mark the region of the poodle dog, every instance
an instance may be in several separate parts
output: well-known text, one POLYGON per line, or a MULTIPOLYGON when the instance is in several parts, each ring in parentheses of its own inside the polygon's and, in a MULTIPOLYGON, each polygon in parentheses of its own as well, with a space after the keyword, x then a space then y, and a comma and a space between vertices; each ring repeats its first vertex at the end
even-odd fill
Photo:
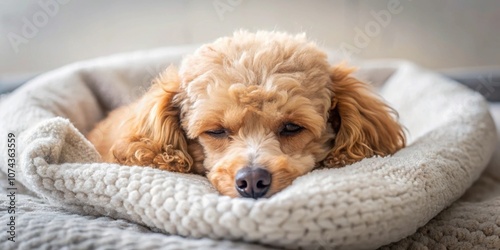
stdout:
POLYGON ((405 145, 405 138, 402 126, 396 121, 397 113, 371 91, 368 85, 351 76, 352 71, 342 66, 329 66, 326 55, 313 42, 307 41, 304 35, 292 35, 276 32, 262 32, 252 33, 240 31, 199 48, 194 54, 184 59, 179 70, 171 66, 155 80, 147 93, 134 103, 111 112, 88 136, 105 161, 129 165, 148 166, 174 172, 204 174, 221 194, 236 197, 258 198, 271 196, 291 184, 294 179, 319 167, 334 168, 341 167, 375 155, 384 156, 394 153, 405 145))

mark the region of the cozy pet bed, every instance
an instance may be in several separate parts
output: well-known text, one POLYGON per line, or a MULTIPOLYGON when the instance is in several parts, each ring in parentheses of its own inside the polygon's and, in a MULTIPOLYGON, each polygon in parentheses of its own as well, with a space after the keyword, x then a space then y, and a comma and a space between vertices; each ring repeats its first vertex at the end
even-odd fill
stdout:
POLYGON ((345 168, 317 170, 299 178, 288 188, 268 199, 233 199, 219 195, 204 177, 160 171, 152 168, 119 166, 115 164, 99 163, 99 155, 84 136, 107 112, 140 96, 156 74, 171 63, 177 64, 183 54, 192 48, 175 48, 121 55, 73 64, 38 77, 2 100, 0 112, 0 136, 2 199, 1 209, 2 249, 42 247, 60 248, 147 249, 172 247, 189 249, 193 247, 243 249, 283 247, 288 248, 323 248, 356 249, 426 247, 473 247, 500 248, 500 175, 497 161, 481 176, 495 148, 496 132, 487 104, 481 96, 452 81, 407 62, 382 61, 361 63, 360 77, 373 81, 390 104, 397 109, 409 135, 409 145, 391 157, 366 159, 345 168), (12 215, 5 211, 10 201, 6 200, 8 167, 6 158, 8 132, 16 136, 17 164, 15 168, 16 206, 16 243, 6 241, 6 223, 12 215))

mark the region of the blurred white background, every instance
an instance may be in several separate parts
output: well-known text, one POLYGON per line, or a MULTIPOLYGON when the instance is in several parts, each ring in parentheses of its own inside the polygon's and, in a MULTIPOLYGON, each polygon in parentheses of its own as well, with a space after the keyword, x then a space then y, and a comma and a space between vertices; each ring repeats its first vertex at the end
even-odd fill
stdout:
POLYGON ((268 1, 246 0, 190 0, 182 1, 150 0, 146 1, 122 0, 105 1, 91 0, 1 0, 0 8, 0 76, 31 74, 47 71, 75 61, 116 53, 160 47, 210 42, 218 37, 229 35, 235 30, 242 28, 254 31, 261 29, 294 32, 305 32, 322 46, 335 49, 342 48, 350 55, 363 58, 405 58, 434 69, 443 69, 459 67, 471 67, 500 65, 500 1, 494 0, 470 1, 458 0, 424 1, 396 0, 357 1, 353 0, 333 1, 304 1, 282 0, 268 1))

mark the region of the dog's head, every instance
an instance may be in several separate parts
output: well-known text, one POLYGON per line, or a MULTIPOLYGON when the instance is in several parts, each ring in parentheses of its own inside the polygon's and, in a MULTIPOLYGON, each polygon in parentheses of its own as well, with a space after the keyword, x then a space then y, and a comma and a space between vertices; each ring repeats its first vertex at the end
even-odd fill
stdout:
POLYGON ((175 89, 176 94, 161 107, 151 111, 153 116, 162 116, 166 110, 176 110, 177 119, 172 119, 174 132, 171 128, 164 144, 172 144, 169 140, 182 138, 189 146, 173 144, 189 161, 189 165, 201 163, 192 170, 205 172, 210 181, 222 194, 237 197, 268 197, 290 185, 294 179, 318 167, 340 167, 374 155, 384 156, 393 153, 405 145, 403 129, 395 119, 395 113, 363 83, 351 76, 351 69, 330 66, 324 53, 302 35, 292 36, 284 33, 268 32, 237 32, 233 36, 218 39, 214 43, 205 45, 184 60, 178 74, 171 70, 156 81, 164 88, 157 88, 157 92, 175 89))

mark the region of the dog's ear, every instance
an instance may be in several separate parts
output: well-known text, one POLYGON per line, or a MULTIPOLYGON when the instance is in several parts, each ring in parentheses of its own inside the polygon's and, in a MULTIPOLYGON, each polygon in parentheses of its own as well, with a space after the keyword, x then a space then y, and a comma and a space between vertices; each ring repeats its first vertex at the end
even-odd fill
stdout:
POLYGON ((332 67, 330 74, 331 86, 333 93, 332 103, 329 120, 333 129, 336 133, 333 148, 323 163, 327 167, 339 167, 356 162, 364 158, 375 155, 384 156, 394 153, 405 145, 405 136, 402 126, 396 121, 397 113, 380 99, 370 88, 370 86, 358 80, 351 75, 353 70, 342 66, 332 67))
POLYGON ((116 162, 127 165, 151 166, 166 170, 180 172, 192 172, 193 160, 188 151, 188 144, 184 132, 180 126, 179 117, 179 109, 173 103, 174 96, 178 93, 180 81, 177 71, 172 65, 165 72, 155 79, 151 87, 145 95, 134 105, 126 116, 127 118, 118 129, 122 130, 118 139, 111 148, 111 152, 114 157, 116 162))

